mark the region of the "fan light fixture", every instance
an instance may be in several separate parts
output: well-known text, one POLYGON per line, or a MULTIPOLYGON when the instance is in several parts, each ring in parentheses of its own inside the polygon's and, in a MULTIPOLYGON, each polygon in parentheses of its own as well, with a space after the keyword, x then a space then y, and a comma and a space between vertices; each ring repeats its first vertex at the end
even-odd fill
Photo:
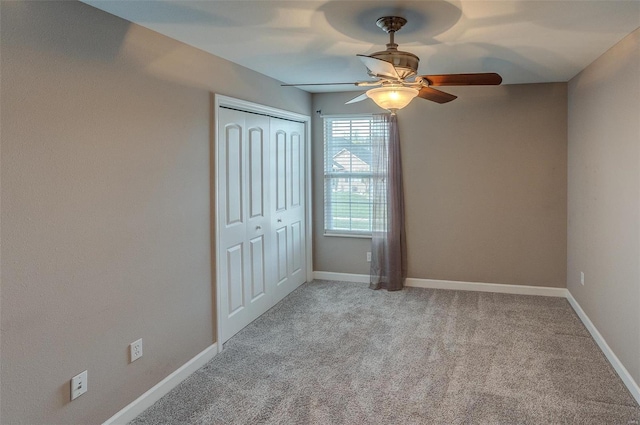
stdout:
POLYGON ((371 89, 366 92, 366 95, 374 101, 377 105, 394 113, 398 110, 403 108, 409 104, 413 98, 417 96, 419 92, 417 89, 406 87, 397 86, 393 87, 383 87, 371 89))

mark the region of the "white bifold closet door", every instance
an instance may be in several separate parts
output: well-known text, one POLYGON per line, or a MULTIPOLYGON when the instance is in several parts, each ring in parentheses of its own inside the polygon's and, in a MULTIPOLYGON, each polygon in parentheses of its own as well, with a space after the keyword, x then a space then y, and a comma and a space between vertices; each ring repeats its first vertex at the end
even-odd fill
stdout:
POLYGON ((221 309, 218 342, 223 343, 274 305, 306 280, 305 175, 305 124, 220 107, 218 113, 217 188, 218 210, 217 273, 221 299, 218 304, 221 309))
POLYGON ((306 280, 306 272, 305 237, 306 233, 305 216, 304 152, 305 148, 304 137, 304 125, 300 123, 273 118, 271 118, 271 143, 270 166, 272 170, 270 215, 272 219, 273 229, 273 240, 275 275, 273 293, 276 302, 282 299, 306 280))

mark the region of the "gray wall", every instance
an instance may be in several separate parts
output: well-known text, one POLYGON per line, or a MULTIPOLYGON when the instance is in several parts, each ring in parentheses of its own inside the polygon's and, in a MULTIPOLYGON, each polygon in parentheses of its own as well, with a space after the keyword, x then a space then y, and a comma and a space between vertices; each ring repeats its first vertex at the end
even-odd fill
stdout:
POLYGON ((82 2, 1 2, 1 26, 2 225, 1 376, 1 424, 101 423, 215 341, 210 224, 210 160, 211 91, 309 115, 312 96, 296 89, 279 87, 278 82, 83 4, 82 2), (69 403, 69 378, 88 368, 89 392, 69 403), (144 339, 144 358, 128 364, 128 344, 138 338, 144 339))
POLYGON ((569 82, 568 151, 568 248, 567 287, 637 383, 640 383, 640 57, 640 28, 625 38, 569 82), (585 273, 585 286, 580 283, 580 271, 585 273))
MULTIPOLYGON (((443 105, 417 99, 398 113, 404 174, 408 248, 409 277, 418 278, 558 287, 564 287, 566 280, 566 231, 567 87, 565 83, 547 84, 446 88, 460 98, 443 105)), ((368 273, 368 263, 364 260, 371 240, 323 237, 322 180, 322 117, 314 115, 314 269, 341 273, 368 273)), ((314 94, 313 108, 325 114, 381 112, 370 100, 353 105, 343 104, 357 93, 314 94)))

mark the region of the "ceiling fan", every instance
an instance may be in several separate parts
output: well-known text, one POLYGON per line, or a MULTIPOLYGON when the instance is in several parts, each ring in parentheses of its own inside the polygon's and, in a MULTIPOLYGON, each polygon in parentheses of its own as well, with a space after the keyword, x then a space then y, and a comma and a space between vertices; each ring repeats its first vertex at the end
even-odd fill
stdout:
POLYGON ((371 98, 377 105, 394 113, 409 104, 413 98, 418 97, 438 103, 447 103, 457 98, 457 96, 435 89, 434 86, 498 85, 502 82, 501 76, 495 73, 444 74, 440 75, 417 75, 419 60, 417 56, 409 52, 399 51, 398 46, 394 41, 394 34, 406 24, 407 20, 403 17, 393 16, 380 17, 376 22, 377 26, 389 34, 391 40, 386 46, 386 50, 367 55, 357 55, 366 67, 369 75, 377 80, 351 83, 290 84, 285 84, 282 86, 333 85, 354 85, 360 87, 373 87, 366 92, 350 100, 346 104, 354 103, 371 98))

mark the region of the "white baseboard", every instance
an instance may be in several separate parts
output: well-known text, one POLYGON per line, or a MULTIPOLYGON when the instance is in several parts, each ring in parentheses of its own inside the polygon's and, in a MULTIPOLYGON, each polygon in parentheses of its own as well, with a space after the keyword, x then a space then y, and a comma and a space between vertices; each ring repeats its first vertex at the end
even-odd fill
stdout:
POLYGON ((218 352, 217 344, 215 343, 208 347, 161 381, 102 424, 105 425, 124 425, 134 419, 184 380, 214 357, 218 352))
POLYGON ((356 274, 340 273, 320 271, 314 271, 313 274, 314 279, 322 280, 341 281, 359 283, 369 283, 370 279, 369 275, 361 274, 356 274))
POLYGON ((606 357, 634 398, 640 405, 640 388, 633 378, 617 357, 613 351, 608 345, 606 341, 569 291, 567 291, 567 299, 570 304, 606 357))
MULTIPOLYGON (((469 291, 501 293, 561 297, 566 297, 567 290, 564 288, 544 287, 504 284, 439 280, 412 278, 407 278, 405 282, 405 286, 422 288, 469 291)), ((314 271, 314 279, 341 281, 359 283, 370 283, 370 275, 360 274, 334 273, 335 272, 314 271)))
POLYGON ((424 288, 469 291, 500 293, 526 295, 546 296, 557 297, 565 297, 567 292, 566 288, 545 287, 494 283, 470 282, 425 279, 411 278, 407 278, 404 286, 424 288))

